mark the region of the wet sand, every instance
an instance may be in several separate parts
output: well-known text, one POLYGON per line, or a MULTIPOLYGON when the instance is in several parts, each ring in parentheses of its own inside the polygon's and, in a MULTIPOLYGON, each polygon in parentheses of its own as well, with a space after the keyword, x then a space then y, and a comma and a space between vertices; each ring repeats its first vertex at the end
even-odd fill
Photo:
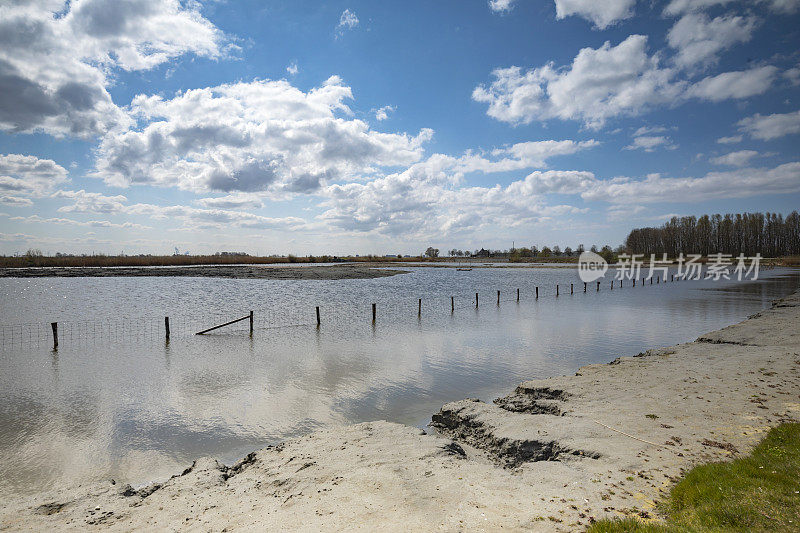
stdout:
POLYGON ((581 531, 594 518, 621 516, 652 518, 654 506, 684 470, 703 462, 731 458, 747 453, 773 425, 800 417, 800 293, 795 293, 743 322, 702 336, 697 341, 580 368, 576 375, 524 382, 513 393, 490 404, 468 399, 445 405, 432 419, 438 433, 430 435, 416 428, 380 421, 323 430, 254 452, 230 467, 208 458, 198 460, 170 479, 138 489, 111 481, 79 487, 56 487, 48 494, 3 501, 0 517, 1 530, 268 530, 366 530, 371 531, 492 530, 581 531))
POLYGON ((368 279, 386 277, 406 272, 398 269, 378 269, 360 264, 347 264, 327 266, 299 264, 294 266, 286 265, 218 265, 163 267, 57 267, 25 268, 0 268, 0 277, 34 278, 33 277, 202 277, 244 279, 314 280, 368 279))

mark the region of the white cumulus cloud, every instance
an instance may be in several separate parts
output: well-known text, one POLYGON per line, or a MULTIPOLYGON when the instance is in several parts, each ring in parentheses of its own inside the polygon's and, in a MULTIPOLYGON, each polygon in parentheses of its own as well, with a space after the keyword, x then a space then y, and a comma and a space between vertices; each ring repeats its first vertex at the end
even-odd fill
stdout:
POLYGON ((621 20, 627 19, 633 16, 636 0, 606 0, 602 1, 592 0, 555 0, 557 18, 562 19, 574 15, 579 16, 593 23, 595 28, 603 30, 621 20))
POLYGON ((586 127, 597 129, 603 126, 608 119, 621 116, 635 116, 658 106, 674 106, 692 98, 716 102, 731 99, 743 99, 764 93, 773 85, 779 72, 776 66, 764 65, 742 71, 724 72, 692 83, 679 76, 681 70, 671 67, 661 66, 660 54, 648 55, 646 35, 631 35, 616 46, 607 41, 599 48, 582 48, 569 66, 559 67, 552 62, 527 71, 517 66, 495 69, 492 73, 494 80, 490 85, 480 85, 473 90, 472 100, 488 104, 487 115, 501 121, 516 125, 553 119, 581 121, 586 127))
POLYGON ((249 194, 237 193, 234 194, 210 198, 202 198, 195 201, 195 203, 203 207, 209 208, 232 209, 259 209, 263 207, 263 201, 257 195, 249 194))
POLYGON ((354 12, 349 9, 345 9, 342 13, 340 17, 339 21, 336 27, 338 35, 342 35, 346 30, 350 30, 354 28, 359 25, 359 20, 354 12))
POLYGON ((79 190, 75 191, 58 191, 52 195, 55 198, 72 200, 72 204, 58 209, 59 212, 66 213, 86 213, 105 214, 109 215, 122 213, 127 200, 126 196, 120 195, 109 196, 101 193, 86 192, 85 190, 79 190))
POLYGON ((0 197, 6 205, 24 206, 31 204, 25 198, 45 196, 57 187, 67 181, 68 171, 51 159, 40 159, 34 156, 17 154, 0 155, 0 197))
POLYGON ((727 99, 741 99, 764 93, 768 90, 776 78, 778 70, 775 66, 769 66, 757 67, 743 71, 726 72, 718 75, 705 78, 690 87, 687 92, 687 96, 718 102, 727 99))
POLYGON ((489 104, 487 114, 499 120, 515 124, 555 118, 582 121, 589 127, 598 128, 609 118, 621 115, 636 115, 653 105, 673 102, 680 96, 681 86, 673 81, 674 71, 660 67, 658 58, 647 54, 647 36, 631 35, 615 47, 608 41, 598 49, 588 48, 581 49, 568 68, 558 68, 552 63, 527 71, 517 67, 497 69, 491 73, 495 79, 490 86, 479 86, 473 92, 473 100, 489 104))
POLYGON ((376 120, 381 121, 388 119, 390 113, 394 112, 396 108, 392 106, 388 105, 382 107, 375 110, 375 116, 376 120))
POLYGON ((351 89, 335 76, 306 93, 284 81, 257 80, 186 91, 170 99, 154 96, 136 96, 131 105, 131 112, 138 121, 138 127, 115 131, 104 137, 100 145, 94 175, 115 186, 143 184, 177 188, 202 193, 211 191, 236 192, 309 193, 331 181, 349 180, 384 167, 409 165, 421 159, 424 143, 431 138, 432 131, 425 129, 414 135, 374 132, 365 121, 350 118, 351 112, 345 101, 352 98, 351 89))
POLYGON ((515 4, 515 0, 489 0, 488 4, 491 11, 498 13, 506 13, 512 10, 515 4))
POLYGON ((745 118, 738 122, 740 130, 748 134, 754 138, 764 140, 769 140, 800 132, 800 110, 790 113, 765 115, 757 114, 745 118))
POLYGON ((727 198, 744 198, 764 195, 789 194, 800 192, 800 162, 791 162, 772 168, 746 168, 721 172, 712 172, 700 177, 669 178, 655 173, 640 181, 628 178, 617 178, 599 181, 581 195, 585 200, 604 201, 616 204, 633 203, 649 203, 699 201, 727 198))
POLYGON ((136 70, 149 69, 185 54, 215 58, 224 55, 224 35, 200 14, 197 2, 182 3, 177 0, 125 0, 110 2, 99 0, 35 0, 28 2, 5 2, 0 8, 0 129, 13 132, 42 132, 58 136, 91 137, 103 133, 115 125, 127 123, 127 117, 113 102, 106 88, 112 83, 114 70, 136 70))
POLYGON ((792 13, 800 9, 800 0, 672 0, 664 9, 664 14, 674 16, 692 12, 698 12, 718 6, 722 6, 734 4, 738 4, 749 7, 755 4, 759 4, 766 5, 770 11, 780 14, 787 14, 792 13))
POLYGON ((676 149, 677 147, 668 136, 648 135, 638 135, 633 138, 633 143, 625 147, 626 150, 635 150, 640 149, 646 152, 654 152, 657 148, 668 149, 676 149))
POLYGON ((729 16, 721 16, 711 19, 706 14, 687 14, 677 21, 669 31, 667 37, 670 47, 678 51, 673 61, 680 67, 685 68, 708 65, 717 62, 719 53, 738 43, 746 42, 750 40, 757 23, 755 17, 729 16))
POLYGON ((549 205, 540 195, 548 192, 569 191, 584 181, 592 181, 593 175, 587 172, 563 171, 534 172, 524 180, 513 182, 505 187, 498 185, 491 187, 452 187, 457 180, 448 170, 452 162, 446 159, 432 158, 402 172, 375 179, 366 183, 353 183, 329 186, 323 193, 328 199, 322 204, 328 209, 317 218, 324 223, 334 228, 348 232, 373 234, 391 237, 402 236, 409 238, 426 239, 443 236, 468 235, 488 227, 526 227, 555 217, 581 213, 586 210, 569 205, 549 205))
POLYGON ((678 15, 689 12, 696 12, 704 10, 714 6, 728 4, 739 0, 671 0, 671 2, 665 7, 664 12, 665 15, 678 15))
POLYGON ((760 154, 756 151, 750 150, 740 150, 709 159, 712 163, 718 165, 742 167, 748 165, 751 159, 752 159, 760 154))

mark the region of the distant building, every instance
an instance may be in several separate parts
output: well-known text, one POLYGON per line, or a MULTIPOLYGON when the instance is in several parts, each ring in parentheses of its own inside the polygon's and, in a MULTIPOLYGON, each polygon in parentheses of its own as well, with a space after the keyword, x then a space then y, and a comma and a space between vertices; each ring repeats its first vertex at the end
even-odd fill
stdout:
POLYGON ((474 253, 474 257, 485 258, 487 258, 491 256, 490 251, 482 248, 475 254, 474 253))

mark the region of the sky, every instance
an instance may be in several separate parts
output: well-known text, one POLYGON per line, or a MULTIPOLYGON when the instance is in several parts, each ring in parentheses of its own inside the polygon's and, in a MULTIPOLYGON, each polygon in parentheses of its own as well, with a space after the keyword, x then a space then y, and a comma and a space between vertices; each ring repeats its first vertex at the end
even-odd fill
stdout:
POLYGON ((535 246, 619 245, 633 227, 660 225, 673 216, 752 211, 788 213, 800 206, 800 0, 460 0, 348 1, 7 0, 0 4, 0 253, 151 253, 241 251, 253 254, 418 254, 431 245, 444 250, 535 246))

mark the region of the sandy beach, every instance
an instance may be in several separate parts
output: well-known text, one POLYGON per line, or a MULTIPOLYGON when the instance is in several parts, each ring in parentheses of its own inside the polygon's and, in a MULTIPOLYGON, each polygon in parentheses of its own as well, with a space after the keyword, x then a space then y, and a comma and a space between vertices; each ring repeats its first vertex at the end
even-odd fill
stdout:
POLYGON ((166 267, 50 267, 28 268, 0 268, 0 277, 32 278, 45 277, 199 277, 248 279, 303 280, 371 279, 391 276, 406 272, 398 269, 377 269, 362 264, 316 265, 300 264, 296 265, 213 265, 166 267))
POLYGON ((143 487, 130 487, 114 481, 78 487, 56 487, 47 494, 5 501, 0 512, 0 531, 113 529, 117 530, 304 530, 430 531, 491 530, 575 531, 602 517, 633 516, 651 520, 655 503, 685 469, 704 462, 746 455, 771 426, 800 417, 800 293, 795 293, 743 322, 702 336, 696 341, 581 368, 575 375, 525 382, 507 396, 488 403, 467 399, 445 405, 433 418, 434 435, 417 428, 380 421, 323 430, 254 452, 230 467, 209 458, 199 459, 167 480, 143 487))

